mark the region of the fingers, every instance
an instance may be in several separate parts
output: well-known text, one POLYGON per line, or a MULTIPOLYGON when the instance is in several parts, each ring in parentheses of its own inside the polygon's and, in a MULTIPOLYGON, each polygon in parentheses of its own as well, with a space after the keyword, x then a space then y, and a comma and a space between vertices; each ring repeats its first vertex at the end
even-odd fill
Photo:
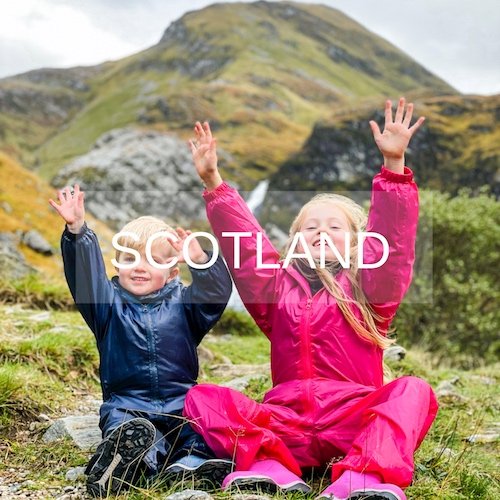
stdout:
POLYGON ((389 100, 387 100, 385 104, 385 123, 386 125, 392 123, 392 102, 389 100))
POLYGON ((374 139, 376 140, 382 135, 378 124, 374 121, 373 120, 369 122, 369 124, 371 128, 374 139))
POLYGON ((203 125, 203 128, 205 132, 207 138, 211 140, 212 139, 212 135, 210 127, 208 122, 206 120, 203 125))
POLYGON ((425 117, 420 117, 417 121, 413 126, 409 128, 410 133, 413 135, 420 127, 424 122, 425 121, 425 117))
POLYGON ((49 200, 49 204, 60 214, 61 214, 60 205, 55 202, 54 200, 50 199, 49 200))
POLYGON ((58 190, 57 195, 58 193, 58 199, 61 204, 63 204, 66 200, 63 190, 58 190))
POLYGON ((403 119, 405 104, 405 98, 401 97, 398 102, 398 104, 394 121, 394 123, 402 123, 403 119))
POLYGON ((80 209, 83 209, 84 207, 84 201, 85 193, 83 192, 79 192, 77 200, 77 204, 80 209))
POLYGON ((206 135, 205 131, 203 127, 199 121, 198 120, 195 124, 195 129, 194 129, 197 136, 200 140, 202 140, 204 139, 206 135))
POLYGON ((407 129, 410 125, 413 113, 414 106, 413 103, 409 103, 407 106, 406 113, 403 121, 403 125, 407 127, 407 129))

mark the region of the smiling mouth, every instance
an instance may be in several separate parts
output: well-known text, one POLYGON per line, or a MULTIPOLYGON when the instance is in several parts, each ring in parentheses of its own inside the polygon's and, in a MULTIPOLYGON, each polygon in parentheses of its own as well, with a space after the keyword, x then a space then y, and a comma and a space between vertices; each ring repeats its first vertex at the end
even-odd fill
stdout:
POLYGON ((133 280, 131 281, 138 282, 146 282, 150 280, 146 278, 137 277, 131 278, 133 280))

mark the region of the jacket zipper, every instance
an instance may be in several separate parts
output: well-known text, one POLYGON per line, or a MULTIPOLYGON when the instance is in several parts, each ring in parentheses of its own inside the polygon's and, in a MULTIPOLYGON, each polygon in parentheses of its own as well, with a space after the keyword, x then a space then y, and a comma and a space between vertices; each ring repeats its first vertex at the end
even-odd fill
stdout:
POLYGON ((312 303, 312 299, 308 298, 306 303, 302 328, 301 348, 302 354, 303 378, 303 382, 305 385, 304 403, 307 413, 312 412, 314 408, 311 384, 311 380, 313 376, 312 355, 311 350, 310 325, 312 303))
POLYGON ((143 306, 143 310, 146 315, 148 319, 148 326, 147 331, 148 337, 149 363, 150 380, 151 388, 151 394, 153 399, 159 399, 158 372, 155 340, 153 324, 152 319, 152 315, 151 311, 147 306, 143 306))

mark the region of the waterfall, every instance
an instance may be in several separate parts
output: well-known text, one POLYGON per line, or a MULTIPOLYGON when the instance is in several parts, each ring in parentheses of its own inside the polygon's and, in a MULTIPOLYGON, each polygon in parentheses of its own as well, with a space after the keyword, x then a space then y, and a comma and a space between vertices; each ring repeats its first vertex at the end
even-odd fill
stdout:
MULTIPOLYGON (((269 184, 269 180, 264 180, 259 182, 255 188, 251 191, 246 202, 248 206, 252 213, 253 213, 261 206, 265 199, 267 192, 269 184)), ((240 311, 246 310, 237 291, 233 285, 233 289, 228 303, 228 307, 240 311)))

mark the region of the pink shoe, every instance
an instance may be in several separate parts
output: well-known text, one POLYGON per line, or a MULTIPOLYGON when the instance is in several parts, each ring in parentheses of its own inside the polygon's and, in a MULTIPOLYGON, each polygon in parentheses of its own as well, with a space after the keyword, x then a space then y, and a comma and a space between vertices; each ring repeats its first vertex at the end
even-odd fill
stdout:
POLYGON ((378 475, 367 473, 360 473, 352 471, 345 471, 335 482, 324 490, 317 499, 326 498, 332 500, 407 500, 403 491, 396 485, 386 483, 382 483, 378 475))
POLYGON ((222 490, 235 489, 248 489, 255 490, 260 489, 272 493, 279 491, 284 492, 300 491, 306 493, 311 491, 310 487, 299 477, 290 471, 276 460, 270 459, 256 461, 247 471, 236 471, 227 475, 222 484, 222 490))

